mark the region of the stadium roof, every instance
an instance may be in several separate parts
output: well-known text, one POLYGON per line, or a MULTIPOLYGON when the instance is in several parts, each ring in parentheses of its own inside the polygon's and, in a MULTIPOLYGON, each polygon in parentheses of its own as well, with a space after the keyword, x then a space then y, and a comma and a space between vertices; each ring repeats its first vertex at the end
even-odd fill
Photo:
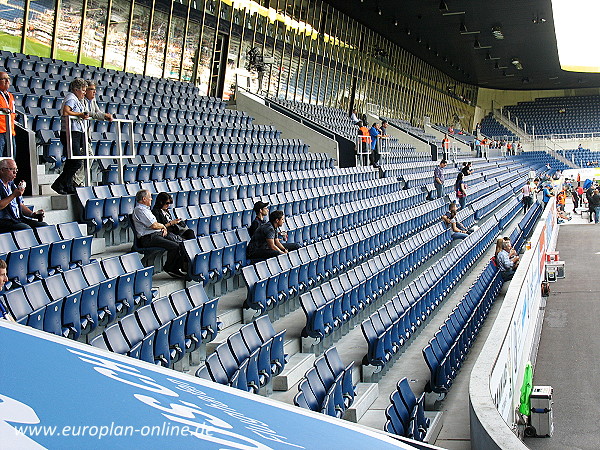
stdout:
MULTIPOLYGON (((456 79, 483 87, 503 89, 554 89, 600 87, 600 74, 590 73, 568 72, 560 68, 554 27, 551 0, 524 0, 483 1, 461 0, 325 0, 330 4, 456 79)), ((366 49, 380 56, 385 49, 366 49)), ((573 33, 579 32, 575 27, 573 33)))

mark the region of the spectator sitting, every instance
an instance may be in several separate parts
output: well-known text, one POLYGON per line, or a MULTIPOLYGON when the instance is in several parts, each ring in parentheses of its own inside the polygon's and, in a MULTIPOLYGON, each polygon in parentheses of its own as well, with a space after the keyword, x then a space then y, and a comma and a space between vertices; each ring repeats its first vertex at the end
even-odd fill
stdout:
POLYGON ((167 259, 163 268, 165 272, 172 276, 177 278, 184 277, 186 273, 185 266, 185 258, 180 246, 181 238, 173 233, 169 233, 166 226, 158 222, 150 210, 152 199, 151 193, 147 190, 143 189, 136 193, 136 206, 133 211, 132 218, 135 232, 138 239, 138 245, 143 248, 146 247, 157 247, 164 248, 167 252, 167 259))
POLYGON ((269 217, 269 221, 259 226, 252 236, 247 248, 247 259, 260 261, 280 255, 299 248, 300 244, 290 243, 284 244, 280 242, 278 231, 280 227, 284 224, 285 220, 283 211, 278 210, 270 213, 269 217))
POLYGON ((255 219, 252 222, 248 230, 250 237, 252 237, 255 231, 263 224, 267 223, 267 219, 269 212, 268 207, 269 203, 267 202, 257 201, 254 205, 254 211, 256 215, 255 219))
MULTIPOLYGON (((502 251, 504 242, 510 242, 510 238, 508 237, 504 237, 502 238, 498 238, 496 244, 495 257, 502 251)), ((509 257, 518 256, 517 251, 513 248, 511 243, 511 251, 510 249, 509 257)))
POLYGON ((452 233, 452 239, 462 239, 467 238, 468 234, 472 233, 472 230, 466 228, 462 223, 458 222, 456 216, 457 212, 456 207, 456 203, 453 202, 449 204, 449 211, 441 217, 446 224, 451 227, 452 233))
POLYGON ((169 210, 169 206, 173 204, 173 199, 171 195, 165 192, 162 192, 157 195, 152 212, 158 223, 165 225, 167 228, 168 232, 180 236, 183 240, 194 239, 196 238, 194 231, 182 223, 182 219, 173 219, 169 210))
POLYGON ((48 225, 43 221, 44 211, 41 209, 35 212, 31 211, 23 202, 23 196, 25 188, 25 181, 20 181, 18 185, 14 183, 18 170, 15 160, 10 159, 2 159, 0 163, 0 232, 7 232, 46 226, 48 225))
MULTIPOLYGON (((3 291, 4 284, 8 281, 7 274, 7 265, 4 260, 0 260, 0 291, 3 291)), ((14 322, 15 321, 0 299, 0 319, 3 319, 14 322)))
POLYGON ((496 257, 497 266, 504 281, 508 281, 512 279, 519 262, 519 257, 515 255, 511 257, 510 255, 512 248, 510 241, 504 241, 502 245, 502 251, 500 251, 496 257))
POLYGON ((463 167, 461 168, 461 172, 462 172, 464 176, 468 176, 472 174, 473 172, 472 166, 472 162, 463 162, 463 167))
POLYGON ((362 122, 361 121, 358 117, 358 114, 356 110, 357 109, 353 109, 351 114, 350 117, 350 118, 354 125, 358 125, 362 122))

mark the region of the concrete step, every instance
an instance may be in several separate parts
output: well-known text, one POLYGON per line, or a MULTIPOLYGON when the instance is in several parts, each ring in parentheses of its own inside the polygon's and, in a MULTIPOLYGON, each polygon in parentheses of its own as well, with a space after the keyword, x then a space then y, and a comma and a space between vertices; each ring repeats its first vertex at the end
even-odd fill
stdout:
POLYGON ((288 391, 302 379, 307 371, 313 366, 315 359, 315 355, 312 353, 297 353, 292 356, 291 357, 282 373, 273 379, 273 391, 288 391))
POLYGON ((40 189, 48 188, 49 189, 51 184, 58 178, 59 174, 41 174, 39 175, 38 176, 38 182, 40 189))
POLYGON ((371 406, 377 399, 379 395, 378 383, 358 383, 356 386, 356 395, 352 404, 346 411, 343 418, 351 422, 357 423, 369 409, 371 406))
POLYGON ((75 221, 74 209, 73 205, 74 197, 73 195, 59 195, 51 191, 51 193, 47 195, 32 196, 24 197, 24 203, 33 209, 33 210, 44 209, 45 213, 44 221, 50 224, 54 224, 75 221))
POLYGON ((425 437, 424 442, 431 444, 435 443, 441 431, 443 424, 443 412, 439 411, 425 411, 425 417, 430 420, 430 424, 425 437))
POLYGON ((235 333, 239 331, 242 326, 241 321, 231 326, 223 329, 218 333, 215 339, 211 342, 207 343, 206 348, 206 354, 208 355, 215 351, 216 347, 225 342, 226 342, 228 337, 235 333))
POLYGON ((93 238, 92 243, 92 255, 102 255, 105 253, 106 247, 105 239, 103 238, 93 238))
POLYGON ((222 323, 222 327, 223 329, 231 327, 237 324, 241 324, 242 320, 242 308, 236 309, 229 309, 218 312, 218 321, 222 323))

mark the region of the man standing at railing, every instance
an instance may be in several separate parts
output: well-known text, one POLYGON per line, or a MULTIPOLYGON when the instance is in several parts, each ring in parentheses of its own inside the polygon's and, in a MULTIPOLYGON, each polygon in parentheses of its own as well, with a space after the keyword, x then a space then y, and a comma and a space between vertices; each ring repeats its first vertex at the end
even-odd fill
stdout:
POLYGON ((436 188, 437 198, 441 198, 443 196, 444 178, 444 168, 446 167, 447 161, 444 159, 442 159, 439 164, 434 170, 434 187, 436 188))
MULTIPOLYGON (((83 101, 85 108, 89 113, 91 118, 95 120, 105 121, 113 121, 113 116, 109 113, 103 113, 98 106, 96 99, 96 83, 92 80, 86 80, 87 86, 84 100, 83 101)), ((74 176, 74 186, 83 186, 85 181, 84 172, 84 167, 83 164, 74 176)), ((95 155, 91 147, 91 142, 92 122, 90 121, 88 125, 88 155, 95 155)))
MULTIPOLYGON (((87 82, 81 78, 76 78, 70 84, 70 91, 63 101, 60 111, 62 116, 60 137, 64 152, 67 153, 68 136, 67 131, 67 126, 70 126, 71 147, 73 156, 83 156, 85 147, 85 139, 84 134, 85 120, 89 118, 89 113, 84 103, 84 98, 87 88, 87 82), (77 118, 74 121, 68 118, 72 116, 77 118), (66 123, 70 120, 70 124, 66 123)), ((82 159, 67 159, 64 165, 63 171, 51 186, 53 190, 60 194, 75 194, 74 179, 75 174, 83 164, 82 159)))
POLYGON ((375 122, 369 130, 369 132, 371 139, 371 153, 369 157, 370 162, 373 167, 379 167, 379 156, 380 158, 378 147, 379 136, 382 134, 379 124, 375 122))
POLYGON ((450 154, 450 141, 447 134, 443 138, 442 143, 443 155, 444 159, 449 158, 450 154))
MULTIPOLYGON (((8 90, 10 86, 10 76, 5 72, 0 72, 0 111, 7 114, 9 119, 12 137, 12 142, 13 154, 15 147, 15 130, 14 126, 16 114, 15 113, 14 97, 8 90)), ((8 156, 8 143, 6 140, 6 130, 7 132, 6 122, 7 116, 0 116, 0 157, 4 157, 8 156)))

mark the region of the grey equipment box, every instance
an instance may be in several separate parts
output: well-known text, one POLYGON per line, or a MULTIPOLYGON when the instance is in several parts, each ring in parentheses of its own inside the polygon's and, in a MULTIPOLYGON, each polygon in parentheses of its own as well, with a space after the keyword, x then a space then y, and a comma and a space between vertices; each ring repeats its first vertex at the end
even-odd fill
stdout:
POLYGON ((546 279, 549 281, 556 281, 556 279, 565 278, 565 261, 556 261, 552 262, 546 262, 546 279))
POLYGON ((552 386, 534 386, 530 397, 531 409, 531 427, 534 429, 529 431, 533 435, 540 437, 552 437, 553 433, 553 414, 552 410, 553 402, 552 400, 553 390, 552 386))

